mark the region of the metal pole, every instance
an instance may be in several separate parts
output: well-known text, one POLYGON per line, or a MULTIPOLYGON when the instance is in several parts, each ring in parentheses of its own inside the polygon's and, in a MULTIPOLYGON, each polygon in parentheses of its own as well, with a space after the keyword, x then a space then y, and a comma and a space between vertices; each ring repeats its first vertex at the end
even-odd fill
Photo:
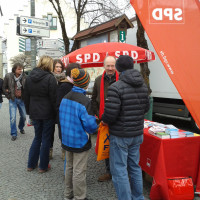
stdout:
MULTIPOLYGON (((37 41, 35 37, 31 37, 31 68, 34 69, 32 68, 36 67, 36 43, 37 41)), ((31 8, 30 6, 31 12, 31 16, 34 17, 35 17, 35 0, 31 0, 30 2, 31 4, 31 8)))

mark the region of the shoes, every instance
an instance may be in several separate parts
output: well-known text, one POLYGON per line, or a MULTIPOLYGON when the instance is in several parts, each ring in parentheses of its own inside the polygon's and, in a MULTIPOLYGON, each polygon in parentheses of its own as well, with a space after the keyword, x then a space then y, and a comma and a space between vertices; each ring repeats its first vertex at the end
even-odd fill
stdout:
POLYGON ((49 154, 49 158, 50 160, 53 159, 53 148, 50 148, 49 154))
POLYGON ((65 151, 66 150, 62 149, 62 159, 64 162, 65 158, 65 151))
POLYGON ((38 165, 34 168, 27 168, 27 171, 30 172, 34 170, 34 169, 38 167, 38 165))
POLYGON ((11 139, 13 141, 15 141, 17 138, 17 136, 12 136, 11 139))
POLYGON ((103 182, 111 180, 112 178, 111 174, 108 173, 106 174, 101 175, 98 179, 99 182, 103 182))
POLYGON ((25 131, 24 130, 20 130, 21 135, 22 134, 25 134, 25 131))
POLYGON ((51 169, 51 165, 49 164, 48 163, 48 168, 43 170, 44 169, 39 169, 39 173, 44 173, 50 170, 51 169))

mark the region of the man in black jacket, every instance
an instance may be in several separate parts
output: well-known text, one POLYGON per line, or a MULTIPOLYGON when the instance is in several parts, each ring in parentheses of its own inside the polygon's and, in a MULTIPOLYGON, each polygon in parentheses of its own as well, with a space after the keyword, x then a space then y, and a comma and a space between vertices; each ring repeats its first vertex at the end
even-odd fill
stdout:
POLYGON ((139 153, 140 145, 143 141, 144 114, 148 111, 149 107, 148 89, 139 71, 133 69, 133 61, 132 57, 126 55, 119 57, 116 63, 116 69, 120 74, 119 81, 115 82, 109 87, 102 121, 109 126, 110 138, 110 167, 113 181, 117 194, 119 200, 125 199, 130 200, 134 199, 139 200, 144 199, 143 192, 143 187, 142 172, 139 164, 139 153), (130 176, 130 182, 128 181, 130 176))

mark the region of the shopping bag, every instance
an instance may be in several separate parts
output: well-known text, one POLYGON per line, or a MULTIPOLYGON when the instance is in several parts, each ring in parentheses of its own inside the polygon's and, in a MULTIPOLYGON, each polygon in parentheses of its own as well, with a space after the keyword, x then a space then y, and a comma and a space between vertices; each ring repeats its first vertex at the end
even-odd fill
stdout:
POLYGON ((176 177, 174 178, 168 178, 167 182, 168 182, 169 199, 172 200, 193 200, 194 198, 194 191, 193 182, 191 177, 176 177))
POLYGON ((102 122, 101 122, 99 126, 97 138, 96 146, 95 150, 97 154, 97 161, 102 160, 104 159, 109 158, 109 139, 110 135, 109 133, 109 129, 107 125, 103 125, 102 122))
POLYGON ((32 126, 33 124, 32 125, 32 121, 29 116, 28 114, 26 117, 26 120, 27 126, 32 126))

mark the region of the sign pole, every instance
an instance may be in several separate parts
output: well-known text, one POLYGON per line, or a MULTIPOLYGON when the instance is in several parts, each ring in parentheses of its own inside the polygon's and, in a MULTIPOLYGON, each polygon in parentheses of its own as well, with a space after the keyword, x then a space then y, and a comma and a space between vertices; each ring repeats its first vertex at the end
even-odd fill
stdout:
MULTIPOLYGON (((35 37, 31 37, 31 68, 34 69, 32 68, 36 67, 36 39, 35 37)), ((35 0, 31 0, 30 2, 31 4, 30 8, 31 10, 31 16, 35 17, 35 0)))

